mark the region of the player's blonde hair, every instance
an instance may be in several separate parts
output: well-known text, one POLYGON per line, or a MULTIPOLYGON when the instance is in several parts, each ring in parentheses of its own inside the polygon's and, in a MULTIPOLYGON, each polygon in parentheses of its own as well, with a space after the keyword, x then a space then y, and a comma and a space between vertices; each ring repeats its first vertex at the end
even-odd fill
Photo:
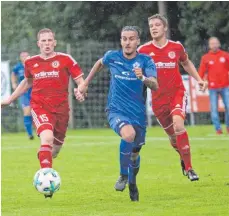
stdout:
POLYGON ((39 31, 37 34, 37 40, 39 40, 41 34, 46 33, 52 33, 55 39, 55 34, 51 29, 47 28, 44 28, 40 30, 39 31))
POLYGON ((150 20, 155 19, 160 19, 162 22, 165 28, 166 27, 168 26, 168 21, 166 17, 160 14, 156 14, 148 18, 148 22, 150 22, 150 20))

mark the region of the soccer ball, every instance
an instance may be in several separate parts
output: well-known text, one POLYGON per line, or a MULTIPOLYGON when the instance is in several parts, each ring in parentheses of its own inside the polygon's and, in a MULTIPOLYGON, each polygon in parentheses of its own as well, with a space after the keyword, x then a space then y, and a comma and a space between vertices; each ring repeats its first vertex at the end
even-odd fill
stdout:
POLYGON ((61 179, 59 175, 54 169, 50 168, 42 168, 36 172, 33 180, 33 184, 37 191, 45 195, 51 195, 57 191, 59 190, 61 183, 61 179))

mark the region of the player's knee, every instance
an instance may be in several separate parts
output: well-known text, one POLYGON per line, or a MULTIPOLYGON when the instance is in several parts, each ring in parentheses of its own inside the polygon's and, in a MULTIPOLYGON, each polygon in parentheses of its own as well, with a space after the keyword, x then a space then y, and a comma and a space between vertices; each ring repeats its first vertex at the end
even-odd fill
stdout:
POLYGON ((54 139, 53 132, 50 130, 45 130, 41 132, 40 135, 41 140, 41 144, 47 144, 51 146, 53 146, 54 139))
POLYGON ((129 143, 130 143, 134 142, 136 134, 136 133, 133 127, 129 125, 125 126, 121 129, 120 133, 122 138, 122 139, 129 143))
POLYGON ((45 143, 51 145, 53 145, 54 138, 51 134, 49 137, 48 135, 45 139, 45 143))
POLYGON ((135 135, 135 131, 131 131, 127 133, 124 133, 122 137, 126 142, 130 143, 134 142, 136 134, 135 135))
POLYGON ((31 114, 31 110, 30 106, 27 106, 23 108, 24 117, 25 116, 30 116, 31 114))
POLYGON ((173 119, 173 125, 175 133, 179 133, 183 131, 185 131, 184 123, 184 119, 180 116, 174 116, 173 119))
POLYGON ((176 134, 178 133, 182 133, 180 132, 185 131, 185 129, 184 125, 180 124, 174 124, 174 130, 176 134))

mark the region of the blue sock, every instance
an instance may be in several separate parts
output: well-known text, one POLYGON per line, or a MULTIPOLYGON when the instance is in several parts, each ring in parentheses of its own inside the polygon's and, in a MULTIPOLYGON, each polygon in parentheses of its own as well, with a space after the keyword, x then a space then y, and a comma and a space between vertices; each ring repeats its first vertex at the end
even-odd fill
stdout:
POLYGON ((30 116, 24 116, 24 125, 27 132, 29 136, 32 136, 33 135, 32 122, 32 117, 30 116))
POLYGON ((136 184, 136 177, 138 173, 140 166, 140 156, 139 154, 135 160, 131 160, 131 163, 129 164, 128 171, 128 181, 130 185, 130 183, 132 184, 136 184))
POLYGON ((128 175, 128 168, 130 161, 131 163, 130 158, 132 150, 132 144, 127 142, 123 140, 121 140, 120 145, 120 174, 124 175, 128 175))

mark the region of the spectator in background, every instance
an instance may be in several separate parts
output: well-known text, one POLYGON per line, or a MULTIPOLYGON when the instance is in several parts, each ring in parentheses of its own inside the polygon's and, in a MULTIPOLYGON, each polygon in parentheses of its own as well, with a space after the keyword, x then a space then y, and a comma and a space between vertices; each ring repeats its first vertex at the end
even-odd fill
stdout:
POLYGON ((200 65, 199 72, 201 78, 205 77, 208 81, 210 98, 211 108, 211 118, 215 128, 217 134, 222 134, 223 132, 220 123, 218 111, 218 96, 220 95, 223 101, 225 108, 225 121, 227 129, 227 133, 229 134, 229 53, 224 51, 220 49, 220 40, 216 37, 211 37, 208 42, 209 48, 209 52, 202 57, 200 65))
MULTIPOLYGON (((27 133, 30 140, 34 140, 32 123, 31 110, 30 104, 31 94, 32 88, 31 88, 22 95, 21 95, 19 99, 21 108, 23 109, 24 119, 24 125, 27 133)), ((24 78, 24 66, 25 60, 29 57, 29 53, 26 51, 22 51, 20 54, 20 62, 19 62, 14 66, 11 74, 11 78, 12 86, 13 90, 15 90, 19 84, 24 78)))

